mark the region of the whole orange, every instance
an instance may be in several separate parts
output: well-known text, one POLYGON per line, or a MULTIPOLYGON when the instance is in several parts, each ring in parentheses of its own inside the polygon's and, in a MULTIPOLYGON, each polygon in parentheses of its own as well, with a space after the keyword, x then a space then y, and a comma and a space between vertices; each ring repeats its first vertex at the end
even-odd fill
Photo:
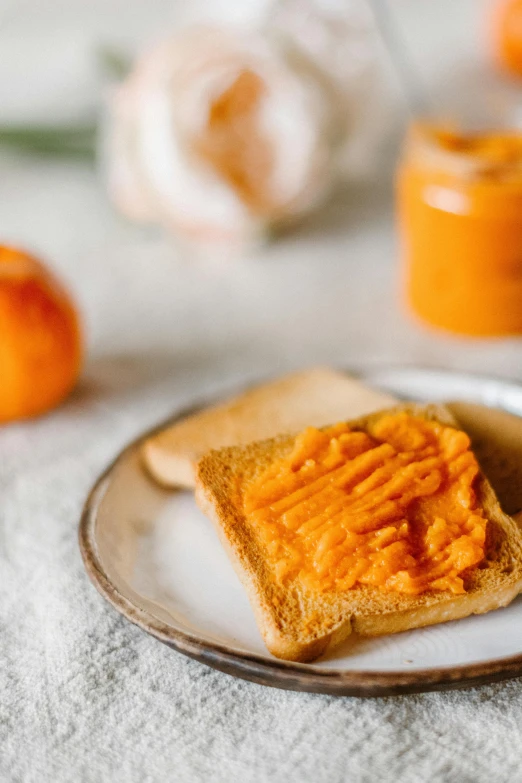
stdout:
POLYGON ((516 76, 522 77, 522 0, 501 0, 496 4, 494 23, 494 44, 497 56, 502 66, 516 76))
POLYGON ((82 360, 82 338, 77 311, 69 294, 43 264, 30 255, 17 249, 0 245, 0 423, 38 415, 56 406, 72 389, 78 377, 82 360))

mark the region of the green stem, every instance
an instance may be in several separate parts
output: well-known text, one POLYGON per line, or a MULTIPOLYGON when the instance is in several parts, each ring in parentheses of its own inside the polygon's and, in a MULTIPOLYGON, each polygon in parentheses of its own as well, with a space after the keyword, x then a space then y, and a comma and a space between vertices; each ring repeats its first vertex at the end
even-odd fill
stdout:
MULTIPOLYGON (((12 125, 0 126, 0 148, 9 148, 18 152, 57 157, 67 157, 89 159, 93 159, 95 155, 97 129, 94 121, 75 126, 43 126, 39 125, 19 126, 12 125)), ((97 52, 98 61, 105 74, 118 81, 124 79, 131 69, 132 62, 130 58, 120 51, 109 46, 100 46, 97 52)))
POLYGON ((7 147, 21 152, 52 156, 86 158, 92 159, 95 153, 96 139, 96 127, 94 123, 77 126, 9 126, 0 127, 0 147, 7 147))

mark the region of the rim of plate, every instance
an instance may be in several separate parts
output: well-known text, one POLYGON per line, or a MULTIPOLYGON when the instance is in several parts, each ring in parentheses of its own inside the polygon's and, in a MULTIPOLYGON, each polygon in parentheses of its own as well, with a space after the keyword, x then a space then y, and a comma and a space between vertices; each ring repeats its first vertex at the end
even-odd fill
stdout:
MULTIPOLYGON (((90 579, 101 595, 121 614, 132 623, 177 651, 225 673, 264 685, 283 689, 344 696, 385 696, 469 687, 522 676, 522 652, 515 655, 462 665, 400 671, 351 670, 347 669, 320 669, 312 664, 294 663, 236 650, 226 645, 204 639, 179 627, 164 622, 135 603, 116 586, 106 572, 98 552, 96 537, 96 527, 98 507, 110 482, 113 470, 148 438, 170 425, 210 404, 218 402, 220 398, 209 398, 185 408, 136 438, 123 449, 95 482, 84 504, 79 526, 79 545, 85 568, 90 579)), ((347 369, 369 380, 389 372, 422 374, 426 380, 435 377, 478 383, 501 384, 504 390, 522 395, 522 384, 496 377, 411 365, 380 365, 376 363, 347 369)), ((240 393, 245 387, 238 386, 235 393, 240 393)))

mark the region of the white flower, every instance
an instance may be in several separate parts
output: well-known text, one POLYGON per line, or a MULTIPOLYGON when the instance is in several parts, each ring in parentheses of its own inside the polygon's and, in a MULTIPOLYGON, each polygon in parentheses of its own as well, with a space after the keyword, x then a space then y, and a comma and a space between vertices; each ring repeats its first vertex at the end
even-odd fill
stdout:
POLYGON ((132 219, 162 224, 176 233, 207 243, 241 243, 270 225, 303 214, 321 200, 332 184, 337 142, 333 120, 335 112, 330 93, 302 61, 293 63, 276 43, 261 35, 209 27, 190 29, 148 51, 118 91, 111 105, 107 159, 110 195, 122 212, 132 219))
POLYGON ((366 0, 276 0, 267 10, 267 26, 293 56, 298 57, 313 71, 329 94, 333 112, 332 121, 338 144, 336 176, 348 178, 375 170, 379 158, 378 151, 393 114, 393 98, 390 92, 389 67, 383 68, 382 43, 376 30, 374 17, 366 0))

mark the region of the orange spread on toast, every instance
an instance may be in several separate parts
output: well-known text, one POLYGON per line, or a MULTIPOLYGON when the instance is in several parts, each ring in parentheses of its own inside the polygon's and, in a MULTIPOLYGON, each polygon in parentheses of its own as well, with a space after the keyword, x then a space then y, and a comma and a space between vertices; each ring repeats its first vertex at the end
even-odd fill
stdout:
POLYGON ((358 584, 371 585, 383 590, 413 595, 428 591, 449 591, 456 594, 465 592, 462 571, 480 563, 484 556, 486 520, 478 506, 473 486, 479 468, 465 432, 401 412, 383 416, 370 424, 367 431, 359 431, 341 423, 321 431, 310 427, 298 436, 290 455, 274 462, 244 490, 243 502, 246 518, 272 567, 277 581, 282 583, 295 578, 311 589, 345 591, 358 584))

